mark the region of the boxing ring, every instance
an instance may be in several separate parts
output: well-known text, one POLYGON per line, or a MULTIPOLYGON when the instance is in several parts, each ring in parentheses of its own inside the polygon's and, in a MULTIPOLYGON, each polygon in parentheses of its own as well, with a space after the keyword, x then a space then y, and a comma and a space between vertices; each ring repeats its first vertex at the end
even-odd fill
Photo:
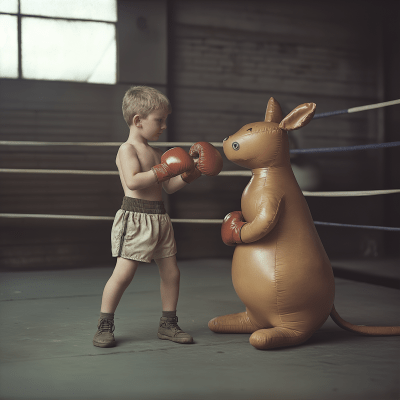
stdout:
MULTIPOLYGON (((6 398, 33 399, 87 399, 124 398, 185 400, 195 398, 212 400, 231 399, 284 399, 305 398, 312 400, 345 398, 360 399, 396 399, 399 393, 398 380, 400 344, 397 337, 377 338, 356 336, 339 328, 329 319, 308 344, 291 350, 264 352, 253 351, 248 344, 248 335, 215 335, 207 327, 207 321, 222 310, 236 310, 242 305, 232 287, 229 259, 195 260, 180 261, 182 276, 179 309, 184 327, 195 337, 195 345, 189 348, 169 342, 157 340, 154 334, 154 318, 159 308, 159 277, 156 265, 150 265, 135 276, 135 283, 127 289, 118 310, 118 340, 122 345, 113 350, 94 347, 91 342, 98 309, 100 295, 111 269, 98 267, 21 272, 0 272, 0 303, 4 324, 1 344, 2 362, 0 366, 2 381, 1 394, 6 398), (140 309, 131 304, 141 304, 140 309)), ((398 324, 399 289, 351 281, 339 277, 335 280, 339 307, 346 309, 346 317, 353 321, 368 321, 373 324, 398 324)), ((113 221, 113 216, 101 216, 0 213, 2 219, 46 219, 79 221, 113 221)), ((1 174, 48 174, 118 176, 118 171, 98 171, 2 168, 1 174)), ((306 197, 325 197, 398 196, 400 189, 321 192, 302 191, 306 197)), ((292 150, 292 154, 301 153, 306 154, 348 151, 361 151, 400 146, 400 141, 340 148, 292 150)), ((93 146, 118 147, 122 143, 32 142, 0 141, 1 146, 93 146)), ((339 226, 343 229, 349 228, 400 231, 400 227, 354 225, 315 221, 315 225, 339 226)), ((221 224, 222 219, 171 219, 175 224, 221 224)), ((250 171, 222 171, 216 179, 252 176, 250 171)), ((388 266, 382 260, 363 260, 362 267, 370 263, 373 268, 384 269, 388 266)), ((185 142, 153 142, 156 147, 192 146, 185 142)), ((221 148, 222 143, 211 143, 221 148)), ((398 270, 398 261, 392 266, 398 270)))
MULTIPOLYGON (((400 146, 400 141, 362 145, 324 148, 296 149, 289 150, 291 155, 301 154, 304 155, 370 150, 375 150, 400 146)), ((0 146, 41 146, 45 147, 50 146, 65 146, 72 147, 76 146, 91 147, 119 147, 123 142, 55 142, 33 141, 0 141, 0 146)), ((25 173, 34 174, 52 174, 118 176, 118 171, 98 171, 86 170, 28 169, 0 168, 0 173, 7 174, 14 174, 25 173)), ((327 191, 321 192, 303 191, 304 197, 350 197, 367 196, 388 195, 400 193, 400 189, 388 189, 386 190, 348 191, 327 191)), ((47 214, 0 213, 0 218, 13 218, 20 219, 25 218, 82 220, 92 221, 113 220, 114 216, 57 215, 47 214)), ((400 99, 386 102, 350 108, 351 109, 338 110, 314 115, 313 119, 325 118, 348 113, 352 113, 385 107, 400 104, 400 99)), ((396 232, 400 232, 400 227, 396 227, 361 225, 328 222, 322 221, 313 221, 316 226, 324 226, 365 229, 396 232)), ((172 223, 199 224, 221 224, 224 219, 185 219, 171 218, 172 223)), ((169 148, 178 146, 181 147, 189 147, 194 143, 190 142, 152 142, 151 146, 169 148)), ((251 171, 241 170, 236 171, 221 171, 218 176, 221 177, 251 177, 251 171)), ((217 148, 222 148, 222 142, 210 142, 217 148)))

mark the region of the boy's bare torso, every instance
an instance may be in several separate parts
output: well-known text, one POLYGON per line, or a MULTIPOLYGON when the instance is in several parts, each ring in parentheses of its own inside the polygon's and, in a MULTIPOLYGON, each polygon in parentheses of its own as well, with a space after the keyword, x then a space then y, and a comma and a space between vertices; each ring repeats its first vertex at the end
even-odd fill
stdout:
POLYGON ((122 167, 120 157, 120 149, 118 152, 116 158, 116 165, 117 165, 121 182, 125 196, 152 201, 162 201, 162 185, 157 183, 145 188, 138 190, 130 190, 127 185, 124 177, 124 173, 136 173, 149 171, 154 166, 160 163, 161 159, 161 151, 157 150, 146 144, 133 145, 127 142, 122 145, 125 146, 132 146, 135 151, 134 152, 139 164, 139 170, 135 171, 122 171, 122 167))

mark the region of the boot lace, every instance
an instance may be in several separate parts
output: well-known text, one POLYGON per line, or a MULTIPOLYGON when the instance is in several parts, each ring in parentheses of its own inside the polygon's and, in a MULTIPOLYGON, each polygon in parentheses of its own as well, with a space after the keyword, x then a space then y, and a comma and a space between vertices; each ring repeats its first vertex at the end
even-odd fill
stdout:
POLYGON ((167 323, 168 326, 173 329, 175 333, 183 332, 181 328, 179 327, 177 323, 178 323, 178 318, 176 317, 172 318, 168 318, 167 323))
POLYGON ((99 321, 98 328, 99 332, 106 332, 113 333, 115 329, 115 328, 114 324, 112 320, 104 319, 103 319, 99 321))

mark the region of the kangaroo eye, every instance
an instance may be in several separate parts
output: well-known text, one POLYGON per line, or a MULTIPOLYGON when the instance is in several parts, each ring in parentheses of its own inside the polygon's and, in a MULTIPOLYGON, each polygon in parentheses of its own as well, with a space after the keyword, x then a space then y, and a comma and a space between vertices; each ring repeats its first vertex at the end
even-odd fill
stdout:
POLYGON ((246 131, 248 131, 252 132, 252 128, 250 128, 246 131))
POLYGON ((234 142, 232 143, 232 147, 235 151, 239 150, 240 146, 238 142, 234 142))

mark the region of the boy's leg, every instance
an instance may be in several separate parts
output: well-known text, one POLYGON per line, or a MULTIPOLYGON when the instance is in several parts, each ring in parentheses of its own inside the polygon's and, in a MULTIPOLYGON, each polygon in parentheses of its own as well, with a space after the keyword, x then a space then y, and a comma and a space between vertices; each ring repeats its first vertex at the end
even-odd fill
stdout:
POLYGON ((176 260, 176 256, 164 258, 155 260, 159 268, 161 281, 160 286, 163 314, 160 320, 158 335, 159 339, 165 339, 180 343, 193 343, 193 338, 182 330, 177 324, 178 320, 176 313, 176 309, 179 295, 180 273, 176 260))
POLYGON ((160 291, 163 311, 176 311, 178 301, 179 293, 180 277, 180 273, 179 269, 177 265, 176 256, 171 256, 173 257, 169 257, 155 260, 159 268, 160 276, 160 291))
POLYGON ((114 328, 114 313, 124 292, 132 280, 139 264, 139 262, 125 259, 119 257, 112 275, 104 288, 102 300, 100 317, 98 325, 98 330, 93 339, 93 344, 98 347, 112 347, 116 345, 115 339, 113 334, 114 328))
POLYGON ((117 307, 124 292, 131 282, 134 276, 138 266, 140 262, 118 257, 115 268, 112 275, 106 284, 103 293, 101 308, 101 313, 114 313, 117 307))

